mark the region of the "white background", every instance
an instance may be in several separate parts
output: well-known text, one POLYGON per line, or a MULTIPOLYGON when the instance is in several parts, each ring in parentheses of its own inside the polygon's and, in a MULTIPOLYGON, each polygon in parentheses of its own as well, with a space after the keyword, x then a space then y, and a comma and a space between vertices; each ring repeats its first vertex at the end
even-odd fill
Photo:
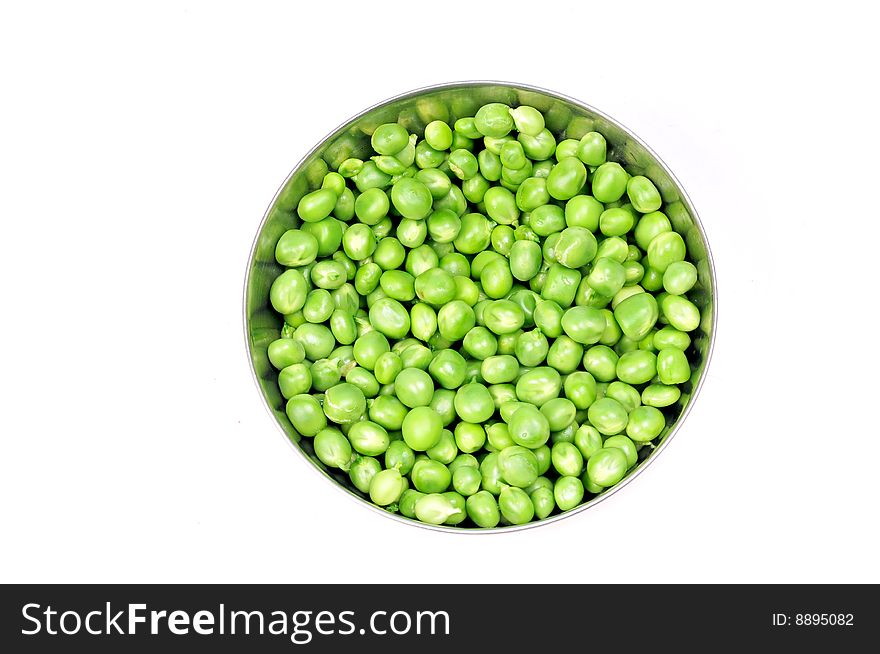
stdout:
POLYGON ((7 3, 0 12, 0 274, 3 292, 1 333, 0 581, 427 582, 437 581, 682 582, 880 582, 878 523, 878 230, 877 39, 863 3, 737 3, 727 10, 719 4, 473 2, 139 3, 7 3), (613 115, 651 144, 681 179, 701 214, 715 255, 719 284, 719 333, 711 370, 690 418, 658 462, 620 494, 573 519, 511 535, 473 537, 439 534, 380 518, 329 487, 283 440, 265 409, 248 372, 241 326, 241 290, 249 248, 266 205, 295 162, 331 129, 365 107, 411 88, 460 79, 500 79, 535 84, 577 97, 613 115))

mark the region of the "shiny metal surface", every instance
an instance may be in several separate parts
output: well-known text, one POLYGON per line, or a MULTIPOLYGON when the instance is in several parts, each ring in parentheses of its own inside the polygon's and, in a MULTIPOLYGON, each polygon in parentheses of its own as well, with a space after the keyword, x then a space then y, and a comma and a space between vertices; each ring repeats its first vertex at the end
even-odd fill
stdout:
POLYGON ((603 113, 579 101, 554 92, 530 86, 504 82, 472 81, 437 85, 408 92, 374 106, 352 118, 315 146, 297 165, 280 188, 260 223, 249 259, 244 288, 244 325, 247 350, 254 378, 269 411, 292 447, 307 459, 308 464, 359 503, 378 513, 422 528, 459 533, 500 533, 535 527, 579 514, 623 489, 660 454, 683 423, 703 383, 714 345, 717 301, 715 272, 707 238, 696 212, 680 183, 657 155, 627 128, 603 113), (544 112, 547 126, 557 137, 578 138, 588 131, 600 131, 609 143, 608 158, 624 165, 630 173, 648 176, 661 192, 668 217, 687 243, 689 258, 698 268, 698 282, 690 297, 700 308, 703 320, 698 331, 691 334, 694 341, 689 355, 694 371, 678 402, 656 449, 636 466, 621 483, 571 511, 525 525, 482 529, 427 525, 384 510, 371 503, 351 485, 346 474, 325 467, 314 454, 310 439, 304 439, 294 430, 284 411, 285 402, 277 386, 277 374, 267 358, 267 345, 279 336, 282 321, 268 303, 269 286, 282 269, 274 260, 274 246, 283 232, 300 224, 294 210, 301 196, 319 186, 324 173, 349 157, 366 158, 369 152, 369 136, 378 124, 398 121, 411 132, 422 134, 425 125, 436 118, 449 121, 472 114, 486 102, 503 102, 513 106, 529 104, 544 112))

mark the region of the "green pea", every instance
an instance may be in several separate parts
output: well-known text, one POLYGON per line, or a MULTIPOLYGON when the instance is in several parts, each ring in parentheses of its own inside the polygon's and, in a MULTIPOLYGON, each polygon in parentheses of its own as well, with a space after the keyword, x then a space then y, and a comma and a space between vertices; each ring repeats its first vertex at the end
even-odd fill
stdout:
POLYGON ((519 364, 516 358, 510 355, 499 355, 495 356, 491 356, 483 360, 481 366, 481 374, 484 380, 490 384, 499 384, 511 382, 517 378, 519 370, 519 364))
POLYGON ((338 363, 329 359, 319 359, 313 363, 309 370, 312 378, 312 388, 319 392, 323 392, 339 383, 341 377, 341 373, 338 363))
POLYGON ((392 186, 391 195, 391 202, 400 215, 411 220, 421 220, 425 218, 432 212, 433 197, 426 186, 413 178, 401 178, 392 186))
POLYGON ((622 208, 609 208, 602 212, 599 221, 599 228, 601 232, 607 236, 621 236, 630 231, 633 227, 635 220, 632 213, 622 208))
POLYGON ((683 295, 693 288, 697 280, 697 271, 695 266, 689 262, 685 261, 672 262, 663 274, 663 286, 665 291, 671 295, 683 295))
POLYGON ((587 463, 587 475, 590 481, 597 486, 605 488, 615 485, 623 479, 629 466, 624 451, 618 448, 612 447, 610 448, 602 448, 591 456, 587 463))
POLYGON ((415 505, 425 494, 413 489, 408 489, 403 492, 398 501, 398 507, 400 514, 408 518, 415 518, 415 505))
POLYGON ((607 203, 614 202, 620 199, 626 190, 627 183, 629 176, 623 168, 617 162, 606 162, 598 166, 593 174, 592 179, 592 190, 594 198, 600 202, 607 203))
POLYGON ((465 453, 475 452, 482 448, 486 441, 486 432, 482 425, 465 422, 460 422, 455 426, 454 437, 455 443, 458 449, 465 453))
POLYGON ((363 160, 355 158, 347 158, 339 165, 338 172, 342 177, 347 179, 356 176, 362 168, 364 163, 363 160))
POLYGON ((506 486, 500 491, 498 502, 502 516, 510 523, 514 525, 525 524, 531 521, 534 516, 534 507, 529 497, 522 489, 512 486, 506 486))
POLYGON ((515 140, 510 140, 503 144, 499 153, 502 166, 513 169, 519 169, 526 165, 527 161, 521 144, 515 140))
POLYGON ((640 395, 637 389, 627 383, 619 381, 609 383, 604 396, 617 400, 624 408, 628 414, 635 408, 641 404, 640 395))
POLYGON ((540 365, 546 358, 549 348, 548 340, 542 332, 538 329, 521 334, 517 339, 515 346, 515 353, 516 357, 523 366, 534 367, 540 365))
POLYGON ((628 417, 625 409, 618 401, 607 397, 598 400, 591 405, 588 410, 588 418, 591 424, 601 433, 605 435, 612 435, 620 433, 625 429, 628 417))
POLYGON ((489 448, 496 451, 500 451, 515 444, 510 435, 508 425, 502 421, 488 426, 486 430, 486 437, 489 448))
POLYGON ((436 168, 444 164, 446 157, 445 152, 436 150, 429 145, 426 141, 421 141, 416 145, 415 152, 415 163, 417 167, 421 169, 436 168))
POLYGON ((647 251, 652 240, 659 234, 672 231, 672 226, 667 216, 664 213, 657 211, 646 214, 640 218, 635 228, 634 233, 636 243, 643 251, 647 251))
POLYGON ((315 289, 308 294, 306 301, 302 309, 303 315, 307 321, 315 323, 322 323, 329 319, 335 307, 333 300, 329 292, 324 289, 315 289))
MULTIPOLYGON (((345 378, 346 382, 360 389, 362 393, 365 397, 374 397, 379 393, 380 385, 372 373, 360 367, 354 367, 345 374, 345 378)), ((326 411, 326 399, 325 401, 325 413, 326 411)))
POLYGON ((392 395, 380 395, 370 402, 368 413, 369 419, 385 428, 387 430, 398 430, 402 429, 403 422, 408 414, 407 409, 397 398, 392 395))
POLYGON ((270 289, 270 302, 276 311, 285 315, 295 313, 302 308, 306 300, 308 289, 307 283, 299 271, 290 269, 284 272, 275 279, 270 289))
POLYGON ((424 132, 424 137, 430 146, 436 150, 446 150, 452 145, 452 130, 447 123, 439 120, 435 120, 426 125, 424 132))
MULTIPOLYGON (((417 451, 425 451, 435 446, 440 440, 443 430, 441 418, 437 412, 427 406, 417 406, 408 412, 403 420, 401 427, 403 439, 410 448, 417 451)), ((398 377, 407 372, 405 369, 398 377)), ((414 369, 409 369, 417 372, 421 372, 414 369)))
POLYGON ((554 160, 543 160, 545 161, 534 162, 532 169, 532 177, 546 180, 555 164, 554 160))
POLYGON ((659 436, 665 426, 665 419, 660 410, 652 406, 639 406, 630 413, 629 419, 626 432, 630 439, 637 443, 643 443, 648 442, 659 436))
POLYGON ((513 243, 510 251, 509 266, 510 271, 515 278, 521 281, 527 281, 534 277, 538 272, 543 262, 542 258, 541 247, 538 243, 528 240, 518 240, 513 243))
POLYGON ((534 320, 536 327, 542 331, 547 337, 556 338, 562 334, 561 318, 564 314, 564 310, 555 301, 549 300, 543 300, 538 303, 535 309, 534 316, 534 320))
POLYGON ((297 267, 306 265, 314 261, 318 251, 318 243, 316 238, 310 233, 297 229, 286 230, 279 240, 275 249, 275 257, 279 264, 289 267, 297 267))
POLYGON ((340 287, 345 284, 348 278, 346 268, 342 263, 332 260, 319 261, 311 270, 311 280, 316 287, 324 289, 335 289, 340 287))
POLYGON ((463 338, 468 331, 475 326, 475 315, 472 307, 460 300, 454 300, 442 306, 438 313, 438 329, 441 336, 451 342, 457 341, 463 338))
POLYGON ((603 135, 597 132, 589 132, 583 135, 578 143, 577 155, 580 160, 585 164, 592 167, 598 167, 605 163, 606 159, 607 145, 606 141, 603 135))
POLYGON ((418 368, 404 368, 397 376, 395 380, 395 393, 402 403, 410 408, 421 407, 427 407, 430 403, 434 388, 433 381, 428 373, 418 368))
POLYGON ((409 135, 404 127, 395 123, 388 123, 377 126, 371 137, 371 145, 373 150, 383 155, 394 155, 401 151, 408 143, 409 135))
POLYGON ((651 384, 643 389, 641 396, 642 403, 645 405, 660 408, 670 406, 678 402, 681 396, 681 390, 676 386, 672 386, 660 384, 651 384))
POLYGON ((389 338, 404 338, 409 332, 411 324, 409 314, 400 302, 390 297, 384 297, 375 302, 370 308, 369 313, 370 321, 377 330, 389 338))
POLYGON ((471 139, 477 139, 483 135, 476 129, 475 122, 473 117, 464 117, 455 121, 454 126, 454 130, 471 139))
POLYGON ((641 285, 646 291, 653 292, 659 291, 662 287, 662 280, 663 274, 650 267, 647 267, 641 281, 641 285))
POLYGON ((447 161, 450 171, 460 180, 467 180, 472 178, 479 174, 479 164, 477 159, 474 154, 466 149, 460 148, 452 151, 449 155, 447 161))
POLYGON ((296 363, 283 368, 278 375, 278 383, 282 396, 286 399, 308 392, 312 385, 311 373, 309 367, 302 363, 296 363))
POLYGON ((547 365, 563 374, 568 374, 574 372, 580 364, 584 353, 584 347, 567 336, 563 335, 556 338, 554 342, 549 348, 547 358, 547 365))
POLYGON ((482 326, 475 326, 466 333, 462 345, 465 352, 476 359, 483 360, 493 355, 497 352, 498 344, 495 335, 486 328, 482 326))
POLYGON ((620 380, 629 384, 641 384, 646 383, 652 379, 658 371, 658 361, 656 356, 652 352, 643 350, 624 353, 618 360, 616 367, 616 372, 617 376, 620 380))
POLYGON ((415 461, 415 455, 412 449, 402 440, 399 440, 391 442, 385 452, 384 462, 386 469, 398 471, 402 475, 407 475, 413 468, 415 461))
POLYGON ((595 258, 598 247, 595 237, 589 230, 583 227, 574 226, 563 229, 554 247, 554 254, 557 262, 568 268, 576 269, 584 266, 595 258))
POLYGON ((556 506, 553 490, 542 487, 536 489, 529 493, 529 497, 533 503, 535 515, 540 521, 550 515, 556 506))
POLYGON ((560 232, 566 227, 564 212, 562 208, 554 204, 546 204, 536 208, 529 216, 529 227, 539 236, 548 236, 553 233, 560 232))
POLYGON ((547 179, 546 185, 549 195, 558 200, 568 200, 578 194, 585 184, 587 177, 587 171, 582 162, 574 156, 566 156, 559 161, 551 171, 547 179))
MULTIPOLYGON (((359 420, 366 410, 366 401, 362 388, 348 382, 332 386, 325 392, 323 410, 328 419, 339 424, 349 424, 359 420)), ((354 368, 362 373, 370 374, 363 369, 354 368)), ((378 392, 378 384, 375 391, 378 392)))
POLYGON ((339 343, 346 345, 352 344, 357 339, 357 327, 354 319, 350 312, 336 308, 331 315, 330 320, 330 326, 332 334, 339 343))
POLYGON ((373 262, 369 262, 362 265, 358 270, 355 276, 354 285, 357 292, 361 295, 367 295, 377 288, 382 273, 382 269, 378 265, 373 262))
POLYGON ((414 509, 416 518, 420 521, 428 524, 439 525, 446 523, 449 519, 462 514, 462 510, 453 504, 451 500, 447 497, 438 493, 431 493, 423 496, 416 501, 414 509))
POLYGON ((545 178, 531 177, 523 181, 517 190, 515 198, 516 207, 523 212, 530 212, 548 203, 550 199, 545 178))
POLYGON ((392 384, 403 367, 399 354, 388 351, 382 354, 375 360, 373 373, 377 381, 381 384, 392 384))
POLYGON ((490 187, 490 183, 481 175, 478 173, 462 183, 462 191, 466 199, 470 202, 476 204, 483 202, 486 194, 490 187))
POLYGON ((656 365, 657 373, 660 383, 667 385, 671 385, 683 383, 690 379, 691 372, 689 363, 686 356, 682 350, 675 348, 667 348, 659 351, 656 358, 656 365))
POLYGON ((482 135, 497 138, 505 136, 514 128, 514 120, 510 113, 510 107, 501 103, 489 103, 481 107, 476 113, 474 117, 474 126, 482 135))
POLYGON ((673 263, 683 261, 686 253, 686 247, 682 238, 677 232, 663 232, 654 237, 648 247, 647 252, 647 261, 649 266, 661 274, 665 273, 666 269, 673 263))
POLYGON ((584 494, 584 488, 583 484, 579 478, 575 476, 562 476, 555 482, 553 494, 556 504, 563 512, 573 509, 582 502, 584 494))
POLYGON ((380 220, 386 216, 390 208, 390 202, 387 194, 380 188, 371 188, 366 190, 357 197, 355 201, 355 214, 362 223, 366 225, 376 225, 380 220))
POLYGON ((528 158, 534 161, 539 161, 549 159, 554 153, 556 149, 556 141, 551 131, 545 128, 536 135, 530 135, 522 132, 518 135, 517 139, 523 147, 525 153, 528 158))
POLYGON ((312 437, 327 427, 327 420, 320 405, 316 399, 310 395, 304 394, 298 394, 288 399, 285 407, 287 415, 295 429, 304 436, 312 437))
POLYGON ((479 170, 482 177, 491 182, 499 181, 501 177, 502 164, 499 156, 487 150, 482 150, 477 157, 479 170))
POLYGON ((577 410, 583 410, 588 409, 596 399, 596 383, 595 379, 591 373, 584 371, 576 371, 567 376, 564 383, 564 389, 565 397, 571 401, 577 410))
POLYGON ((662 299, 660 305, 663 315, 672 327, 683 332, 689 332, 695 330, 699 326, 701 317, 699 310, 694 304, 684 297, 675 295, 668 295, 662 299))
POLYGON ((447 389, 456 389, 464 382, 466 365, 465 359, 456 351, 449 349, 443 349, 436 352, 428 368, 429 373, 440 386, 447 389))
POLYGON ((444 464, 445 465, 450 463, 454 460, 458 453, 457 446, 452 433, 445 429, 441 432, 441 436, 437 444, 430 448, 425 452, 430 459, 444 464))
POLYGON ((511 291, 513 284, 513 278, 507 260, 501 257, 485 266, 481 273, 480 278, 483 290, 489 298, 499 299, 505 296, 511 291))
POLYGON ((355 184, 359 192, 363 193, 370 189, 385 189, 391 182, 391 176, 386 173, 382 172, 374 161, 366 161, 359 172, 354 178, 355 184))
POLYGON ((515 344, 522 332, 520 329, 509 333, 498 335, 498 347, 497 354, 502 355, 511 355, 515 354, 515 344))
POLYGON ((491 219, 501 224, 510 224, 517 220, 520 214, 515 197, 510 191, 502 187, 492 187, 487 190, 483 199, 486 207, 486 212, 491 219))
MULTIPOLYGON (((519 306, 509 300, 495 300, 486 307, 484 314, 485 326, 494 333, 500 335, 509 334, 517 331, 523 326, 525 318, 525 314, 519 306)), ((470 322, 468 329, 474 326, 474 322, 470 322)))
POLYGON ((605 317, 600 310, 583 306, 575 306, 566 310, 563 315, 561 321, 562 328, 567 335, 576 342, 583 344, 592 344, 598 342, 605 330, 607 325, 605 317))
POLYGON ((453 487, 457 492, 466 497, 472 496, 479 491, 482 481, 482 477, 478 468, 467 466, 458 467, 453 473, 452 478, 452 483, 453 487))
POLYGON ((620 449, 625 455, 628 468, 634 466, 638 460, 638 451, 633 441, 626 436, 622 435, 616 435, 606 439, 604 445, 604 449, 613 448, 620 449))
POLYGON ((546 416, 535 406, 531 404, 522 404, 515 410, 508 423, 509 437, 518 445, 532 449, 539 447, 548 441, 550 434, 550 428, 546 416))
POLYGON ((604 209, 603 205, 591 196, 585 195, 576 195, 567 201, 565 207, 564 212, 565 222, 568 227, 577 227, 585 229, 593 233, 598 230, 600 217, 604 209))
POLYGON ((456 291, 455 282, 452 275, 441 268, 432 268, 423 272, 415 278, 414 287, 415 293, 420 299, 429 304, 436 307, 445 305, 454 299, 456 291))
POLYGON ((575 406, 569 399, 563 398, 554 398, 549 400, 541 406, 540 411, 547 419, 551 432, 557 432, 563 430, 574 422, 575 416, 577 410, 575 406))
POLYGON ((332 428, 325 428, 316 434, 313 443, 315 454, 321 462, 330 467, 338 468, 348 472, 352 459, 352 449, 350 443, 339 430, 332 428))
POLYGON ((406 483, 398 470, 390 469, 385 469, 374 475, 370 482, 369 493, 370 499, 376 504, 380 506, 387 506, 397 501, 406 488, 406 483))
POLYGON ((335 345, 335 340, 331 332, 326 326, 317 324, 305 323, 296 328, 293 337, 300 342, 304 349, 307 359, 314 361, 327 357, 333 349, 335 345))
POLYGON ((574 436, 573 442, 585 461, 589 460, 591 457, 603 447, 603 438, 597 429, 591 425, 584 424, 579 427, 574 436))
POLYGON ((488 491, 494 495, 499 495, 503 482, 500 468, 498 464, 498 453, 490 453, 484 457, 480 464, 480 470, 482 478, 482 488, 488 491))
POLYGON ((532 450, 538 463, 538 474, 541 475, 545 474, 550 469, 551 463, 551 454, 550 447, 546 444, 532 450))
POLYGON ((475 382, 465 384, 457 390, 454 402, 456 412, 461 419, 467 422, 478 424, 487 421, 494 413, 495 409, 493 400, 488 390, 484 385, 475 382))
POLYGON ((498 504, 493 494, 486 490, 481 490, 467 498, 466 505, 467 516, 478 526, 484 528, 493 528, 497 526, 501 518, 498 504))
POLYGON ((516 401, 515 384, 493 384, 488 387, 491 396, 496 409, 500 409, 501 405, 509 401, 516 401))
POLYGON ((516 384, 516 392, 519 400, 540 407, 548 401, 558 396, 562 386, 562 379, 557 371, 549 367, 540 367, 529 371, 520 376, 516 384))
POLYGON ((536 136, 544 130, 545 124, 544 118, 540 111, 530 106, 523 105, 514 109, 508 109, 518 132, 531 136, 536 136))
POLYGON ((268 346, 268 357, 273 366, 279 370, 294 364, 301 363, 305 358, 305 352, 301 343, 291 338, 282 338, 274 341, 268 346))
POLYGON ((330 215, 334 208, 338 198, 337 193, 328 188, 323 188, 311 192, 302 197, 297 206, 297 214, 304 221, 310 223, 322 220, 330 215))
POLYGON ((347 435, 355 451, 368 456, 377 456, 384 453, 388 448, 390 444, 390 439, 386 430, 381 426, 376 423, 366 420, 352 423, 347 435))
POLYGON ((502 478, 506 483, 519 488, 529 487, 538 478, 538 462, 533 451, 521 446, 513 445, 503 449, 498 455, 498 462, 502 478))
POLYGON ((446 428, 455 420, 456 416, 454 408, 454 392, 446 389, 436 389, 429 405, 440 417, 442 425, 446 428))
POLYGON ((482 214, 476 213, 468 213, 463 216, 461 220, 461 229, 453 242, 455 249, 464 254, 475 254, 484 250, 488 247, 491 239, 491 233, 493 225, 482 214))
POLYGON ((416 460, 411 473, 411 479, 416 489, 425 493, 439 493, 445 491, 451 483, 452 477, 446 465, 431 459, 416 460))
POLYGON ((378 331, 371 331, 357 338, 353 346, 353 354, 356 361, 360 366, 369 370, 373 370, 379 357, 383 354, 390 351, 390 346, 385 335, 378 331))
POLYGON ((626 274, 623 265, 617 261, 612 259, 603 257, 595 261, 591 271, 587 278, 587 283, 598 293, 607 297, 613 296, 622 289, 626 279, 626 274))
POLYGON ((659 192, 651 180, 643 176, 633 176, 628 180, 626 188, 627 194, 634 208, 640 213, 645 214, 659 210, 662 200, 659 192))
POLYGON ((659 309, 656 299, 648 293, 639 293, 629 297, 618 304, 614 309, 614 317, 624 334, 632 340, 639 341, 646 337, 654 326, 659 316, 659 309))
POLYGON ((557 303, 560 307, 567 308, 573 303, 581 279, 581 275, 579 271, 570 269, 558 263, 550 266, 547 272, 547 277, 541 292, 542 299, 551 300, 557 303))
POLYGON ((368 493, 373 477, 381 471, 381 465, 375 458, 367 456, 360 456, 351 465, 349 471, 349 477, 355 487, 363 493, 368 493))

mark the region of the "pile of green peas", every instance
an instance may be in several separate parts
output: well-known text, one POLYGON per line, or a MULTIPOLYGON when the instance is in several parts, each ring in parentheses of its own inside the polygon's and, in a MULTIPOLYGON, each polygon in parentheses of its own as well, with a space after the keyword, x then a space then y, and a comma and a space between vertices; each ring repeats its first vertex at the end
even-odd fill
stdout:
POLYGON ((652 181, 608 160, 606 139, 596 131, 557 142, 537 108, 491 103, 451 124, 435 119, 420 137, 394 122, 377 126, 370 137, 375 157, 344 160, 297 203, 299 226, 281 235, 274 254, 284 270, 271 285, 270 304, 285 320, 280 337, 267 348, 293 429, 312 440, 315 455, 324 465, 347 473, 353 486, 376 505, 428 524, 486 527, 523 524, 571 509, 620 482, 657 444, 679 413, 674 410, 691 375, 690 334, 700 326, 700 311, 686 295, 699 283, 684 242, 662 210, 662 198, 652 181))

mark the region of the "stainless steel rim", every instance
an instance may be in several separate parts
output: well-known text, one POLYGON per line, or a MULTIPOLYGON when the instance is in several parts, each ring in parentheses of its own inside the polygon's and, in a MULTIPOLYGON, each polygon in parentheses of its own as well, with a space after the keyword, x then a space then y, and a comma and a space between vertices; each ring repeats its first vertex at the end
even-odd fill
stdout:
POLYGON ((718 316, 718 296, 716 271, 709 241, 699 216, 681 182, 654 150, 629 128, 610 116, 588 104, 566 95, 536 86, 511 82, 486 80, 470 80, 426 86, 397 95, 370 106, 344 122, 329 133, 304 155, 281 184, 267 207, 253 241, 247 263, 243 294, 242 312, 245 352, 253 381, 265 408, 288 445, 300 455, 309 469, 328 480, 339 491, 362 506, 398 522, 439 532, 462 534, 486 534, 509 533, 551 524, 581 513, 613 496, 632 482, 656 459, 678 432, 688 416, 705 382, 714 350, 718 316), (373 111, 386 105, 443 89, 464 88, 484 85, 492 85, 540 93, 578 106, 600 116, 626 133, 649 153, 674 183, 699 232, 706 250, 706 256, 712 287, 712 320, 702 373, 680 415, 670 431, 654 452, 619 483, 601 494, 571 510, 545 519, 524 524, 499 527, 489 529, 431 525, 389 512, 361 498, 326 476, 288 436, 275 418, 260 386, 249 345, 247 298, 251 272, 260 234, 266 225, 270 212, 282 190, 308 159, 326 142, 339 134, 351 124, 373 111))

